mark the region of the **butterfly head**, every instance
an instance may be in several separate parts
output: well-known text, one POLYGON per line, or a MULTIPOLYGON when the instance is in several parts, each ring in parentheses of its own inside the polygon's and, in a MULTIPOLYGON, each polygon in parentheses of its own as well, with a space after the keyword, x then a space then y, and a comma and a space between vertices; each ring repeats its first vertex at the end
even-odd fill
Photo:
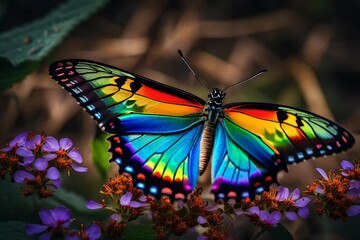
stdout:
POLYGON ((219 107, 223 105, 223 100, 226 94, 221 90, 217 88, 214 88, 212 92, 208 95, 208 103, 210 106, 219 107))

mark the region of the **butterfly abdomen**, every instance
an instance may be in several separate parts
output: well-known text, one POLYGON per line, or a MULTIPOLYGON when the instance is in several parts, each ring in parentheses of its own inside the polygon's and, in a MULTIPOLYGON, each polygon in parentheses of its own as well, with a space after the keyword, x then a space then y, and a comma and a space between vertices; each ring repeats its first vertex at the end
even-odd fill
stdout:
POLYGON ((215 136, 215 131, 216 123, 213 123, 209 121, 205 123, 201 138, 201 142, 199 166, 199 174, 201 175, 204 173, 209 162, 212 154, 215 136))

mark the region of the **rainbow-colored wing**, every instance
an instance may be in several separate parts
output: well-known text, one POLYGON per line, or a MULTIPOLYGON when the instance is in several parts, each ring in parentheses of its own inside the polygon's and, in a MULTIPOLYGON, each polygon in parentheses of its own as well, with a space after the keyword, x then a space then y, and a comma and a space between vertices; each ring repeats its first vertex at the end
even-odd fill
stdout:
POLYGON ((354 139, 348 131, 331 121, 309 112, 302 110, 283 106, 261 103, 232 103, 225 106, 225 115, 217 128, 213 157, 212 174, 213 181, 212 190, 216 199, 241 198, 254 195, 268 189, 273 182, 277 183, 276 176, 280 170, 287 170, 287 164, 297 163, 308 159, 341 152, 351 147, 354 143, 354 139))
POLYGON ((112 160, 120 164, 120 172, 126 172, 132 175, 134 184, 139 188, 143 189, 145 193, 158 197, 164 193, 172 198, 185 198, 186 194, 192 191, 196 184, 198 176, 199 148, 200 137, 204 121, 202 113, 205 103, 202 99, 183 91, 110 66, 90 61, 72 59, 59 61, 50 65, 49 70, 50 75, 74 97, 96 120, 105 132, 116 134, 108 139, 111 143, 112 160))

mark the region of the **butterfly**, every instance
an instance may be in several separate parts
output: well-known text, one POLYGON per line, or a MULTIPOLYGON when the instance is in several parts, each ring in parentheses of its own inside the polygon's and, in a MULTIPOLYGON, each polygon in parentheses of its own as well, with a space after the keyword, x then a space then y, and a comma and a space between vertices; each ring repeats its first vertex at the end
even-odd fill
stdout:
POLYGON ((110 143, 111 160, 119 164, 119 172, 131 175, 134 185, 146 194, 159 198, 165 194, 172 200, 181 199, 186 200, 187 196, 196 186, 198 178, 205 170, 211 158, 212 185, 211 190, 217 200, 241 199, 254 196, 268 190, 270 185, 277 182, 277 173, 282 170, 287 171, 287 165, 297 163, 309 159, 341 152, 351 147, 355 140, 349 132, 337 124, 320 116, 297 108, 265 103, 237 103, 223 104, 225 92, 215 87, 210 93, 207 101, 189 93, 135 74, 108 65, 87 60, 66 59, 53 62, 49 68, 49 74, 85 108, 97 122, 100 128, 111 135, 108 139, 110 143))

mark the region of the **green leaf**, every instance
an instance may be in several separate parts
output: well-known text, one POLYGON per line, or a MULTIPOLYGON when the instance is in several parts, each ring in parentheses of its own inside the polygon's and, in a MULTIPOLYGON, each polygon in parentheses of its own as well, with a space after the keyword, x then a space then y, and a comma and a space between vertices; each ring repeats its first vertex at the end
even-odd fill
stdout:
POLYGON ((145 224, 147 225, 135 223, 134 222, 130 222, 127 227, 124 234, 124 239, 131 240, 149 240, 156 239, 156 231, 153 229, 151 224, 145 224))
POLYGON ((32 71, 37 68, 41 60, 48 55, 50 51, 54 49, 69 33, 73 28, 107 3, 110 0, 99 0, 95 1, 89 0, 70 0, 61 4, 50 13, 43 18, 0 34, 0 54, 3 58, 0 62, 0 74, 1 78, 0 85, 0 90, 7 88, 19 81, 32 71))
POLYGON ((70 192, 62 188, 59 188, 55 193, 52 198, 48 199, 54 202, 54 207, 56 207, 60 205, 60 204, 74 211, 75 212, 86 212, 90 211, 86 208, 86 201, 84 198, 73 192, 70 192))
POLYGON ((281 224, 279 223, 277 227, 273 228, 270 233, 270 234, 272 237, 272 239, 292 240, 294 239, 290 232, 281 224))
POLYGON ((112 155, 106 151, 109 149, 109 144, 107 140, 106 139, 110 136, 106 134, 101 134, 101 135, 95 138, 94 139, 91 145, 93 160, 94 163, 97 170, 101 176, 103 180, 105 180, 107 176, 108 171, 111 167, 110 163, 109 165, 109 160, 111 156, 112 155))
POLYGON ((28 239, 35 239, 31 237, 27 235, 26 235, 24 231, 26 223, 18 221, 11 221, 9 222, 0 222, 0 240, 9 240, 28 239))

